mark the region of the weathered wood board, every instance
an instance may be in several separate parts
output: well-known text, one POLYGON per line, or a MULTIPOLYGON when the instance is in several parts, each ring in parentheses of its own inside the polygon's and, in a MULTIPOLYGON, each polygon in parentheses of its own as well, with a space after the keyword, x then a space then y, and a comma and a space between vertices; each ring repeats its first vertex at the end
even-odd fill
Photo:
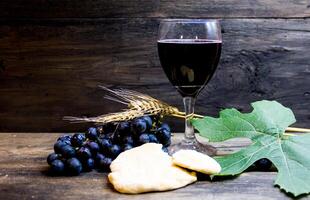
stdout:
POLYGON ((248 17, 252 18, 281 17, 290 18, 288 17, 301 18, 310 16, 310 2, 307 0, 233 0, 171 0, 133 0, 129 1, 123 0, 86 0, 82 1, 62 0, 2 0, 0 3, 0 17, 21 18, 79 18, 84 17, 88 18, 101 17, 123 17, 127 18, 142 17, 177 17, 182 18, 186 17, 197 18, 205 17, 234 18, 248 17))
MULTIPOLYGON (((106 179, 107 174, 94 171, 90 173, 85 173, 77 177, 51 177, 46 175, 47 165, 46 160, 46 156, 52 151, 52 147, 59 134, 47 133, 0 133, 0 199, 6 200, 43 199, 48 200, 53 199, 57 200, 68 199, 76 200, 77 199, 104 199, 108 200, 121 199, 139 199, 162 200, 162 199, 191 200, 209 199, 212 200, 228 200, 232 199, 245 200, 266 200, 277 199, 279 200, 292 199, 277 188, 272 185, 277 172, 247 172, 236 178, 211 181, 204 179, 186 187, 177 190, 165 192, 150 193, 138 195, 127 195, 116 193, 106 179)), ((243 140, 233 140, 220 144, 213 144, 220 150, 227 153, 243 147, 250 142, 243 140)), ((175 134, 174 141, 180 140, 182 134, 175 134)), ((299 199, 310 199, 306 196, 299 199)))
MULTIPOLYGON (((119 111, 122 107, 118 104, 103 99, 104 94, 96 85, 103 84, 110 87, 122 87, 143 92, 182 108, 181 98, 167 80, 159 64, 156 45, 158 19, 137 18, 133 19, 87 19, 19 20, 0 20, 0 131, 74 131, 83 130, 87 125, 68 124, 61 119, 64 115, 83 116, 93 116, 105 113, 119 111)), ((225 107, 235 107, 243 111, 250 111, 250 102, 263 99, 269 99, 276 100, 293 109, 298 122, 295 126, 307 127, 310 123, 310 61, 309 57, 310 41, 310 19, 225 19, 221 22, 223 30, 223 49, 220 64, 214 77, 198 98, 196 109, 197 113, 216 116, 217 112, 225 107)), ((183 124, 181 120, 173 120, 173 129, 181 131, 183 124)))

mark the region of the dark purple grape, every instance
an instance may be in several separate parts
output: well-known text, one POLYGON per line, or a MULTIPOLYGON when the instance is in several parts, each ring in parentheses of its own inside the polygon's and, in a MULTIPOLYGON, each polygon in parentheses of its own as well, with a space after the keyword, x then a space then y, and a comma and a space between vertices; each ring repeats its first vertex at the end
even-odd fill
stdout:
POLYGON ((122 144, 129 144, 133 145, 134 144, 134 140, 133 140, 132 136, 127 136, 125 137, 124 137, 122 142, 124 143, 122 144))
POLYGON ((88 159, 82 162, 82 165, 83 171, 88 172, 92 170, 93 168, 94 170, 95 165, 95 161, 91 158, 88 159))
POLYGON ((270 170, 271 166, 272 166, 272 162, 269 160, 265 158, 263 158, 261 159, 256 161, 254 164, 257 170, 262 171, 266 171, 270 170))
POLYGON ((57 140, 57 141, 62 140, 71 140, 72 136, 70 135, 64 135, 60 136, 57 140))
POLYGON ((166 123, 162 123, 161 126, 162 129, 166 129, 167 131, 171 132, 170 126, 166 123))
POLYGON ((109 154, 110 154, 112 158, 116 158, 122 151, 121 147, 118 145, 115 144, 111 146, 110 149, 109 154))
POLYGON ((81 147, 77 152, 77 156, 79 159, 84 161, 92 157, 92 155, 90 149, 86 147, 81 147))
POLYGON ((149 134, 149 142, 152 143, 159 143, 158 139, 157 138, 154 134, 149 134))
POLYGON ((60 159, 58 158, 62 157, 58 154, 52 153, 48 155, 47 160, 47 162, 50 166, 51 164, 54 160, 60 159))
POLYGON ((66 164, 66 169, 69 175, 79 175, 81 173, 82 169, 82 165, 80 161, 76 158, 71 158, 67 160, 65 166, 66 164))
POLYGON ((107 157, 105 157, 105 158, 99 161, 98 169, 102 171, 110 171, 110 168, 109 168, 112 162, 112 159, 107 157))
POLYGON ((90 127, 87 131, 85 135, 86 137, 87 138, 91 140, 95 140, 99 137, 98 136, 97 128, 93 127, 90 127))
POLYGON ((118 125, 118 131, 123 134, 129 134, 130 130, 130 123, 127 121, 123 121, 125 122, 120 122, 118 125))
POLYGON ((99 152, 100 148, 99 144, 93 141, 90 141, 86 143, 86 148, 87 146, 90 150, 92 154, 92 155, 96 155, 97 152, 99 152))
POLYGON ((105 156, 103 154, 99 153, 97 153, 95 157, 95 162, 97 166, 99 165, 100 161, 101 160, 105 158, 105 156))
POLYGON ((103 138, 105 139, 101 139, 99 140, 99 144, 100 146, 102 151, 104 152, 108 152, 110 148, 112 145, 111 141, 109 139, 103 138))
POLYGON ((71 145, 71 140, 72 136, 70 135, 64 135, 60 137, 56 140, 59 141, 61 141, 68 145, 71 145))
POLYGON ((57 141, 54 145, 54 152, 57 154, 61 154, 62 148, 62 147, 68 145, 64 142, 59 140, 60 141, 57 141))
POLYGON ((152 120, 150 116, 143 116, 142 119, 146 122, 147 128, 148 130, 152 128, 152 124, 153 124, 152 120))
POLYGON ((129 144, 125 144, 123 147, 123 151, 125 151, 129 150, 133 148, 133 145, 129 144))
POLYGON ((55 159, 57 160, 52 161, 50 165, 50 172, 54 175, 59 175, 63 174, 65 170, 65 166, 63 162, 61 160, 55 159))
POLYGON ((159 139, 159 142, 165 146, 169 146, 171 143, 171 132, 166 129, 162 128, 159 128, 156 134, 158 139, 159 139))
POLYGON ((66 145, 62 147, 61 150, 61 154, 64 158, 69 159, 67 158, 71 158, 75 156, 75 150, 72 146, 66 145))
POLYGON ((85 135, 81 133, 77 133, 73 135, 71 139, 72 146, 77 147, 78 147, 82 146, 84 142, 86 139, 85 135))
POLYGON ((140 118, 136 119, 131 123, 131 131, 136 134, 138 134, 142 133, 147 129, 147 125, 145 121, 146 120, 144 120, 140 118))
POLYGON ((141 134, 139 138, 139 143, 142 144, 149 143, 150 141, 150 139, 149 134, 144 134, 146 133, 142 134, 141 134))

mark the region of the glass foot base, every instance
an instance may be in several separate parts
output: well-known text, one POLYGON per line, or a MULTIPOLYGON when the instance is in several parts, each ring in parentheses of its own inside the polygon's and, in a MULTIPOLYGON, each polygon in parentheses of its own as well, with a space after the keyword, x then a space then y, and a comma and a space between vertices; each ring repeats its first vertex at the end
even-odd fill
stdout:
POLYGON ((216 155, 216 148, 210 145, 206 144, 199 143, 197 140, 194 140, 189 142, 185 140, 184 140, 179 143, 172 145, 169 148, 169 154, 171 155, 176 152, 180 150, 185 149, 195 150, 201 153, 206 154, 210 156, 212 156, 216 155))

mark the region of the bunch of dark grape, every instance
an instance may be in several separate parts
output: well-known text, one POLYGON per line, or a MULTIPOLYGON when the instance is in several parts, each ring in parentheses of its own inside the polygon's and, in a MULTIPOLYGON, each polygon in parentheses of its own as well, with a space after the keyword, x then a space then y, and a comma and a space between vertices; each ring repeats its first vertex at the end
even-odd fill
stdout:
POLYGON ((263 158, 258 160, 252 165, 254 166, 256 170, 261 171, 268 171, 270 170, 272 166, 272 162, 269 160, 265 158, 263 158))
POLYGON ((91 127, 84 133, 76 133, 73 135, 64 135, 58 138, 57 142, 54 145, 54 152, 47 156, 47 162, 50 166, 50 172, 54 175, 78 175, 82 172, 87 172, 97 168, 100 171, 109 171, 109 167, 112 161, 122 152, 143 144, 146 143, 161 143, 163 146, 163 151, 167 152, 167 148, 171 143, 171 131, 169 125, 161 122, 162 117, 158 116, 144 116, 130 121, 126 121, 118 123, 111 123, 96 127, 91 127))

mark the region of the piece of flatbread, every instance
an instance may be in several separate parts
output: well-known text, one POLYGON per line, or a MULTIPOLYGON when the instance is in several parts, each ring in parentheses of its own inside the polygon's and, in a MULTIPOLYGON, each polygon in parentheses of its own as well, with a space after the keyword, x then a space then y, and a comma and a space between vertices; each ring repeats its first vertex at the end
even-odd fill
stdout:
POLYGON ((205 154, 198 152, 194 150, 180 150, 178 151, 172 155, 174 165, 181 166, 181 167, 195 171, 207 174, 216 174, 220 172, 221 171, 221 167, 217 161, 205 154))
POLYGON ((197 180, 196 174, 194 173, 173 165, 172 158, 166 153, 162 151, 162 144, 148 143, 141 146, 126 151, 122 153, 110 164, 111 172, 108 176, 108 178, 116 190, 122 193, 129 193, 134 194, 155 191, 163 191, 170 190, 182 187, 194 182, 197 180))

